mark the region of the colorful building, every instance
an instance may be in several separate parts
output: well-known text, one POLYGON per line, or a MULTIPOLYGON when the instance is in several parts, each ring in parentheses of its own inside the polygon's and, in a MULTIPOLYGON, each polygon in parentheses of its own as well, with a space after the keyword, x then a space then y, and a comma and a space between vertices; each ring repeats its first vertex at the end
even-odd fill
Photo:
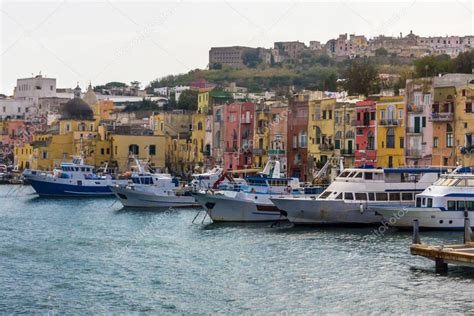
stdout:
POLYGON ((392 97, 382 97, 376 102, 377 129, 376 133, 377 137, 377 167, 388 168, 394 168, 405 166, 405 157, 404 153, 405 143, 405 128, 404 124, 405 110, 405 106, 403 96, 396 96, 392 97))
POLYGON ((267 160, 267 152, 269 148, 269 126, 271 117, 269 107, 263 102, 256 105, 255 123, 255 127, 253 143, 253 166, 256 168, 263 168, 267 160))
POLYGON ((376 134, 377 130, 376 109, 376 105, 375 101, 368 100, 364 101, 356 102, 356 118, 354 125, 356 130, 355 141, 356 144, 355 159, 354 163, 356 167, 369 166, 377 166, 377 149, 376 134))
POLYGON ((344 165, 347 167, 354 167, 355 147, 355 127, 353 123, 356 119, 356 110, 355 105, 358 99, 347 99, 342 101, 337 101, 334 113, 334 145, 336 156, 340 156, 344 157, 344 165))
POLYGON ((473 108, 474 94, 474 83, 473 85, 465 86, 457 88, 455 103, 455 129, 454 133, 456 148, 457 163, 463 166, 474 167, 474 112, 473 108))
POLYGON ((310 96, 306 94, 299 94, 290 99, 288 109, 287 144, 288 142, 287 151, 288 175, 292 177, 296 177, 303 181, 308 181, 310 177, 307 160, 308 156, 308 111, 310 96))
POLYGON ((334 115, 336 104, 336 99, 332 98, 323 98, 309 101, 308 112, 308 130, 307 134, 309 135, 308 152, 308 166, 310 174, 313 174, 325 164, 329 157, 333 157, 335 153, 335 128, 334 115))
POLYGON ((281 100, 279 101, 270 102, 268 103, 270 114, 270 121, 268 126, 269 138, 269 148, 267 152, 267 156, 272 159, 280 160, 281 170, 286 173, 288 166, 287 161, 287 157, 286 153, 288 149, 287 143, 288 111, 288 100, 281 100))
POLYGON ((432 165, 454 166, 456 162, 456 155, 454 137, 454 109, 455 111, 454 104, 456 93, 456 88, 453 86, 434 87, 434 94, 433 103, 431 109, 431 115, 429 119, 432 123, 433 131, 433 138, 432 161, 432 165))
POLYGON ((256 107, 254 103, 247 102, 241 103, 234 102, 225 106, 224 117, 225 130, 224 135, 224 142, 225 146, 224 157, 224 170, 243 170, 252 167, 252 152, 253 146, 255 119, 255 111, 256 107))
POLYGON ((407 80, 405 91, 406 126, 405 135, 405 143, 406 147, 405 152, 406 166, 430 166, 432 162, 433 132, 433 128, 432 121, 429 119, 431 115, 431 106, 433 98, 433 78, 420 78, 407 80))

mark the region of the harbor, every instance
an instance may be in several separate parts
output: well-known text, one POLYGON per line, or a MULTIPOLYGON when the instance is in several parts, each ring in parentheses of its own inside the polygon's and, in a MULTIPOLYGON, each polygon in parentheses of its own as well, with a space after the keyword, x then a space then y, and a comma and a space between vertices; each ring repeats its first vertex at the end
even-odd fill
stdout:
MULTIPOLYGON (((257 313, 292 314, 295 310, 306 315, 321 309, 329 313, 362 313, 367 310, 383 313, 428 313, 434 309, 449 313, 473 313, 474 307, 471 297, 474 272, 469 268, 452 266, 448 277, 436 274, 432 261, 410 255, 411 232, 388 230, 383 236, 374 234, 374 228, 334 228, 292 227, 289 223, 271 227, 271 223, 233 224, 202 222, 191 224, 197 211, 193 209, 177 209, 160 212, 138 209, 125 209, 112 198, 84 198, 76 199, 39 198, 29 186, 6 186, 0 186, 1 203, 0 214, 0 280, 2 289, 1 312, 9 314, 26 313, 56 314, 73 313, 154 313, 158 314, 257 313)), ((422 242, 429 244, 456 244, 464 242, 462 233, 433 231, 422 234, 422 242)))

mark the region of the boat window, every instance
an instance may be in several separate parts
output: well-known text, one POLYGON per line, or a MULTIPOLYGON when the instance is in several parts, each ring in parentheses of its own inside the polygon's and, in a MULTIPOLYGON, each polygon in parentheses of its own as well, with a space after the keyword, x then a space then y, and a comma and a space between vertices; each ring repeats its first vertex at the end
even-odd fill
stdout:
POLYGON ((369 201, 375 201, 375 193, 373 192, 369 192, 368 195, 369 201))
POLYGON ((79 167, 75 167, 75 171, 79 171, 79 167))
POLYGON ((422 205, 426 205, 426 198, 422 198, 422 205))
POLYGON ((373 173, 369 172, 366 172, 365 175, 365 179, 368 180, 372 180, 373 178, 373 173))
POLYGON ((342 199, 342 195, 344 194, 340 193, 339 194, 335 199, 340 200, 342 199))
POLYGON ((81 167, 81 171, 84 172, 86 171, 85 167, 81 167))
POLYGON ((432 198, 428 198, 427 201, 427 207, 432 207, 432 198))
POLYGON ((367 200, 367 196, 366 193, 355 193, 355 199, 358 200, 365 200, 363 201, 367 200))
POLYGON ((386 193, 376 193, 376 200, 379 201, 387 201, 388 199, 388 194, 386 193))
POLYGON ((403 201, 408 201, 413 200, 413 193, 409 192, 402 192, 401 196, 403 201))
POLYGON ((347 193, 344 193, 344 199, 347 200, 353 200, 353 194, 349 192, 345 192, 347 193))
POLYGON ((357 173, 355 177, 356 178, 362 178, 363 177, 363 173, 357 173))
POLYGON ((349 171, 345 171, 343 172, 338 176, 341 177, 346 177, 351 173, 349 171))
POLYGON ((417 198, 416 201, 416 207, 421 207, 421 198, 417 198))
POLYGON ((456 205, 455 201, 451 200, 449 200, 447 204, 449 212, 450 211, 455 211, 456 209, 456 205))
POLYGON ((132 177, 132 182, 136 184, 139 184, 140 183, 139 178, 135 177, 133 179, 132 177))
POLYGON ((468 211, 473 211, 474 209, 474 201, 466 201, 465 204, 466 205, 466 209, 470 210, 468 211))
POLYGON ((392 201, 399 201, 400 199, 400 193, 389 193, 389 200, 392 201))
POLYGON ((457 210, 465 210, 465 205, 464 201, 457 201, 457 210))
POLYGON ((319 198, 322 199, 326 199, 332 192, 330 191, 326 191, 322 193, 319 198))

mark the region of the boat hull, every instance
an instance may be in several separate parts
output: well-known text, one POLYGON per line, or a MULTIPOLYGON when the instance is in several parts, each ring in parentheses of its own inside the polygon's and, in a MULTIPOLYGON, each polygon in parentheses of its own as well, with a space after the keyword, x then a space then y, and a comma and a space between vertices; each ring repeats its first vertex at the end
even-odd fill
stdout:
POLYGON ((137 191, 129 187, 123 186, 112 186, 110 189, 120 201, 124 207, 143 208, 159 208, 182 207, 195 207, 199 205, 193 196, 181 196, 161 195, 155 194, 148 192, 143 192, 137 191))
POLYGON ((233 196, 199 193, 195 193, 194 195, 201 206, 203 206, 206 210, 211 219, 215 222, 266 222, 285 221, 286 217, 282 215, 280 211, 270 202, 266 202, 258 203, 250 200, 240 199, 233 196))
POLYGON ((280 198, 272 199, 272 201, 287 217, 289 221, 297 225, 374 225, 381 222, 382 217, 373 211, 366 208, 364 203, 361 208, 359 203, 345 203, 342 201, 336 201, 332 200, 328 201, 318 200, 305 197, 300 199, 282 199, 280 198))
POLYGON ((82 180, 82 185, 73 184, 76 181, 68 180, 58 179, 51 177, 29 176, 25 177, 28 181, 28 182, 40 196, 57 197, 79 197, 102 196, 112 196, 113 194, 109 187, 111 185, 120 184, 125 185, 128 181, 116 180, 82 180), (69 183, 65 182, 69 181, 69 183))
MULTIPOLYGON (((414 220, 418 220, 419 228, 424 229, 455 230, 460 230, 464 229, 464 223, 465 213, 462 211, 442 211, 438 208, 419 208, 415 207, 395 208, 383 206, 379 206, 377 207, 372 207, 372 209, 382 216, 385 223, 392 227, 395 227, 401 229, 412 229, 414 220)), ((474 223, 474 211, 467 212, 471 222, 474 223)))

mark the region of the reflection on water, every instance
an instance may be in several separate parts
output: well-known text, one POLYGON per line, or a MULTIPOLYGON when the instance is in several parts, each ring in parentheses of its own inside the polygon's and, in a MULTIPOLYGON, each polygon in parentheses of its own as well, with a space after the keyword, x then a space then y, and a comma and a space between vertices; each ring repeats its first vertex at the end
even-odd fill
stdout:
MULTIPOLYGON (((364 313, 368 311, 379 313, 473 313, 474 269, 450 266, 448 276, 435 275, 433 261, 409 255, 411 232, 388 230, 382 236, 372 233, 375 228, 295 227, 288 223, 227 224, 192 221, 198 211, 194 209, 163 211, 124 208, 112 198, 89 199, 38 199, 26 186, 14 196, 7 196, 11 186, 0 186, 0 289, 0 313, 153 313, 158 314, 265 313, 312 314, 316 312, 335 313, 364 313)), ((462 232, 432 232, 421 233, 422 242, 437 244, 458 243, 462 241, 462 232)))

